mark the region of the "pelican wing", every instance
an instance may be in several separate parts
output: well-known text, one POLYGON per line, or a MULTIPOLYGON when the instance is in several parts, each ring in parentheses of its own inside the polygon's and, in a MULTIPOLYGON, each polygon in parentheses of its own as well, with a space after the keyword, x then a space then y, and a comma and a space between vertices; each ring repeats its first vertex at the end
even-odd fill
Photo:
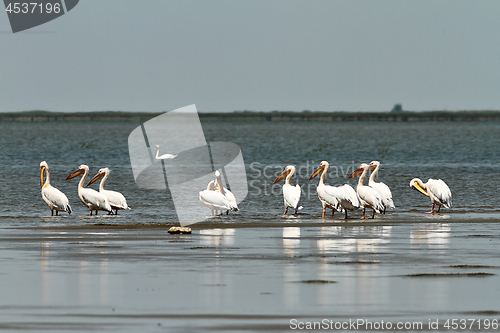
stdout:
POLYGON ((91 209, 98 210, 104 210, 108 211, 108 212, 112 210, 109 201, 105 195, 98 192, 92 189, 86 188, 81 188, 79 192, 80 197, 81 201, 91 209))
POLYGON ((447 185, 443 180, 439 179, 437 180, 433 179, 429 179, 427 183, 427 187, 428 191, 432 192, 432 193, 439 202, 444 205, 445 208, 451 208, 452 204, 452 200, 451 202, 452 196, 451 191, 447 185))
MULTIPOLYGON (((359 201, 356 193, 352 187, 347 184, 339 187, 337 187, 326 185, 323 190, 330 196, 333 197, 342 204, 342 202, 349 204, 348 206, 352 206, 358 209, 359 205, 359 201)), ((348 208, 351 209, 351 207, 348 208)))
POLYGON ((369 206, 374 209, 377 213, 380 213, 384 208, 381 197, 380 196, 378 192, 374 189, 368 186, 358 186, 357 189, 357 193, 359 197, 359 198, 363 203, 364 201, 363 206, 369 206))
POLYGON ((395 208, 395 206, 392 199, 392 193, 390 189, 385 183, 381 182, 371 182, 370 181, 369 186, 376 190, 380 195, 380 196, 385 207, 394 208, 395 208))
POLYGON ((236 211, 238 211, 237 203, 236 199, 234 195, 231 191, 226 188, 224 188, 225 196, 228 201, 229 202, 231 206, 231 210, 236 211))
POLYGON ((120 193, 115 191, 108 190, 104 190, 99 193, 104 194, 107 198, 111 207, 114 209, 130 209, 127 204, 125 197, 120 193))
POLYGON ((335 189, 331 186, 327 185, 318 185, 317 190, 320 201, 325 202, 328 206, 333 207, 338 211, 337 207, 339 202, 338 202, 337 198, 333 195, 331 194, 335 193, 335 189))
POLYGON ((337 187, 339 194, 338 200, 339 199, 341 204, 344 208, 351 209, 356 209, 360 207, 360 203, 356 191, 348 184, 344 184, 343 186, 337 187))
POLYGON ((227 198, 221 193, 218 191, 204 190, 199 192, 199 198, 202 203, 206 206, 213 210, 231 210, 232 208, 231 204, 227 198))
POLYGON ((42 189, 42 197, 49 206, 51 210, 54 209, 58 211, 66 211, 70 214, 72 211, 68 199, 65 194, 56 188, 51 186, 47 186, 42 189))
POLYGON ((293 186, 289 184, 285 184, 282 189, 284 198, 285 207, 290 207, 296 209, 297 209, 301 194, 301 189, 299 185, 293 186))

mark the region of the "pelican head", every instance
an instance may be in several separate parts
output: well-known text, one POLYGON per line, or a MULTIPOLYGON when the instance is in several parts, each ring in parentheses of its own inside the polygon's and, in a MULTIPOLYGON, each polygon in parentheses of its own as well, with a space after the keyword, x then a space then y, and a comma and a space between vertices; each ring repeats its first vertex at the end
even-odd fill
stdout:
POLYGON ((292 165, 288 165, 280 175, 274 180, 274 184, 280 181, 289 175, 289 174, 293 174, 295 171, 295 166, 292 165))
POLYGON ((370 161, 369 167, 370 165, 370 170, 374 170, 376 168, 380 166, 380 162, 378 161, 372 161, 371 163, 370 161))
POLYGON ((329 167, 329 163, 326 161, 322 161, 319 166, 313 173, 310 177, 309 180, 313 179, 314 178, 324 170, 328 168, 329 167))
POLYGON ((46 161, 42 161, 40 164, 40 183, 41 187, 43 187, 44 179, 44 171, 47 170, 48 172, 49 168, 48 165, 46 161))
POLYGON ((419 178, 415 178, 410 181, 410 187, 413 189, 418 191, 423 194, 427 196, 429 196, 429 195, 426 190, 426 186, 419 178))
POLYGON ((86 187, 108 174, 109 174, 110 171, 109 168, 101 168, 96 175, 87 183, 86 187))
POLYGON ((361 163, 359 168, 352 173, 350 174, 348 178, 353 178, 364 172, 364 170, 366 170, 370 169, 370 165, 369 165, 365 163, 361 163))
POLYGON ((65 180, 68 180, 73 178, 79 175, 84 174, 84 173, 89 171, 89 167, 86 165, 83 164, 79 166, 78 169, 73 172, 67 176, 65 180))
POLYGON ((160 147, 161 146, 157 145, 153 148, 155 149, 159 149, 160 147))

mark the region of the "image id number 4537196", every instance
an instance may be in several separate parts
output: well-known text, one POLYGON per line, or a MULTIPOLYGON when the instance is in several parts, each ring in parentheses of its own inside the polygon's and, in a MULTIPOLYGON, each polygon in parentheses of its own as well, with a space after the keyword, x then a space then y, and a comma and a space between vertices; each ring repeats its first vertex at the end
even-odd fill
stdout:
POLYGON ((50 2, 44 3, 30 2, 28 3, 9 3, 6 8, 6 12, 18 14, 19 13, 27 14, 30 13, 32 14, 37 13, 43 14, 44 13, 50 14, 51 13, 59 13, 61 10, 61 6, 59 2, 50 3, 50 2))
POLYGON ((482 329, 488 330, 489 329, 495 330, 499 328, 498 319, 447 319, 443 325, 444 328, 454 330, 477 329, 481 330, 482 329))

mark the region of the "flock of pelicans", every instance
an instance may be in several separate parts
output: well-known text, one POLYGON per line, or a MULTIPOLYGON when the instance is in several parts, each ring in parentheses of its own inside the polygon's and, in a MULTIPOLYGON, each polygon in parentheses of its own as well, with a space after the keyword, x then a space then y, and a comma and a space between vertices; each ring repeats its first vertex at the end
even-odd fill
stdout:
MULTIPOLYGON (((66 181, 83 174, 78 186, 78 194, 81 201, 84 205, 88 207, 91 215, 94 210, 97 216, 99 210, 107 211, 109 215, 114 213, 116 216, 119 210, 129 210, 125 197, 121 193, 104 189, 104 184, 109 175, 110 171, 108 168, 102 168, 84 187, 84 183, 89 171, 89 166, 81 164, 78 169, 66 177, 66 181), (86 187, 101 178, 103 178, 100 183, 99 192, 86 187)), ((41 194, 43 199, 50 208, 52 217, 55 213, 56 217, 59 211, 64 211, 71 214, 72 209, 65 194, 50 184, 50 176, 48 164, 44 160, 40 164, 40 182, 42 189, 41 194), (46 173, 46 178, 44 183, 44 176, 46 173)), ((157 150, 155 158, 160 160, 163 159, 172 159, 178 155, 168 154, 159 155, 159 145, 156 145, 154 149, 157 150)))
MULTIPOLYGON (((366 208, 373 209, 372 219, 376 213, 385 213, 387 208, 395 208, 390 188, 382 182, 375 182, 375 177, 380 167, 380 162, 374 160, 369 164, 364 163, 347 178, 360 177, 355 191, 349 184, 337 187, 324 184, 329 165, 328 161, 322 161, 319 166, 308 179, 310 180, 321 174, 317 190, 318 196, 323 208, 322 216, 324 219, 327 208, 332 209, 332 217, 335 211, 344 212, 347 220, 347 212, 363 207, 363 214, 361 218, 365 219, 366 208), (364 185, 364 179, 369 171, 372 171, 369 178, 368 186, 364 185)), ((84 186, 85 181, 89 172, 89 166, 81 164, 79 168, 67 176, 66 180, 82 175, 78 187, 78 195, 81 201, 89 210, 91 216, 94 210, 96 216, 100 210, 117 215, 118 211, 129 209, 125 198, 121 193, 104 189, 104 184, 111 171, 107 168, 103 168, 84 186), (86 187, 101 178, 99 192, 86 187)), ((238 211, 236 197, 223 185, 219 171, 215 171, 215 179, 210 181, 206 189, 199 192, 199 200, 206 206, 211 209, 212 214, 220 214, 231 211, 238 211)), ((44 160, 40 164, 40 181, 42 197, 49 207, 52 215, 58 215, 59 210, 71 214, 72 210, 66 195, 50 184, 50 177, 48 164, 44 160)), ((425 184, 419 178, 413 178, 410 183, 410 187, 429 197, 432 203, 431 211, 428 213, 435 213, 435 205, 437 205, 439 214, 442 205, 446 208, 451 208, 451 191, 443 180, 430 179, 425 184)), ((274 181, 274 184, 284 179, 283 191, 285 210, 284 214, 287 214, 289 208, 293 208, 295 213, 303 207, 299 205, 301 190, 299 185, 292 186, 289 181, 295 172, 295 166, 289 165, 284 170, 274 181)), ((159 156, 159 146, 156 146, 156 159, 173 159, 178 155, 166 154, 159 156)))
MULTIPOLYGON (((369 164, 363 163, 348 178, 360 177, 355 191, 349 184, 337 187, 324 184, 329 165, 328 161, 322 161, 319 166, 308 179, 310 180, 321 174, 317 190, 318 196, 323 208, 322 216, 324 219, 327 208, 332 209, 332 217, 335 211, 344 211, 346 220, 348 212, 362 207, 363 212, 362 218, 365 219, 365 212, 367 208, 372 209, 374 218, 375 213, 385 213, 387 208, 395 208, 390 188, 382 182, 375 182, 375 177, 380 167, 380 162, 374 160, 369 164), (372 171, 368 182, 368 186, 364 185, 364 179, 369 171, 372 171)), ((206 190, 199 192, 199 198, 202 203, 211 209, 212 213, 234 211, 238 210, 235 197, 227 188, 223 187, 219 171, 215 171, 215 179, 209 183, 206 190)), ((410 183, 410 187, 431 198, 432 205, 430 213, 435 213, 434 206, 438 205, 438 214, 442 206, 451 209, 451 191, 443 180, 429 179, 427 183, 423 183, 419 178, 413 178, 410 183)), ((284 170, 274 181, 274 184, 284 179, 283 191, 285 210, 285 216, 289 208, 293 208, 296 214, 303 207, 299 205, 301 190, 299 185, 292 186, 289 181, 295 172, 295 166, 289 165, 284 170)))

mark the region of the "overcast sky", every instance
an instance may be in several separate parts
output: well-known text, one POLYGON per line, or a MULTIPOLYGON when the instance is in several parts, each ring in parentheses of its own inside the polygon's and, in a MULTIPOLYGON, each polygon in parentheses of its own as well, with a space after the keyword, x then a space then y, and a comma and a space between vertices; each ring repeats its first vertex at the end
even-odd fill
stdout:
POLYGON ((73 10, 59 18, 21 33, 12 34, 6 12, 0 15, 0 112, 37 109, 60 111, 120 110, 131 111, 166 111, 194 103, 200 111, 267 110, 381 111, 390 110, 395 103, 402 103, 404 110, 429 110, 500 109, 500 1, 325 1, 267 0, 223 1, 157 0, 137 1, 115 0, 81 0, 73 10))

